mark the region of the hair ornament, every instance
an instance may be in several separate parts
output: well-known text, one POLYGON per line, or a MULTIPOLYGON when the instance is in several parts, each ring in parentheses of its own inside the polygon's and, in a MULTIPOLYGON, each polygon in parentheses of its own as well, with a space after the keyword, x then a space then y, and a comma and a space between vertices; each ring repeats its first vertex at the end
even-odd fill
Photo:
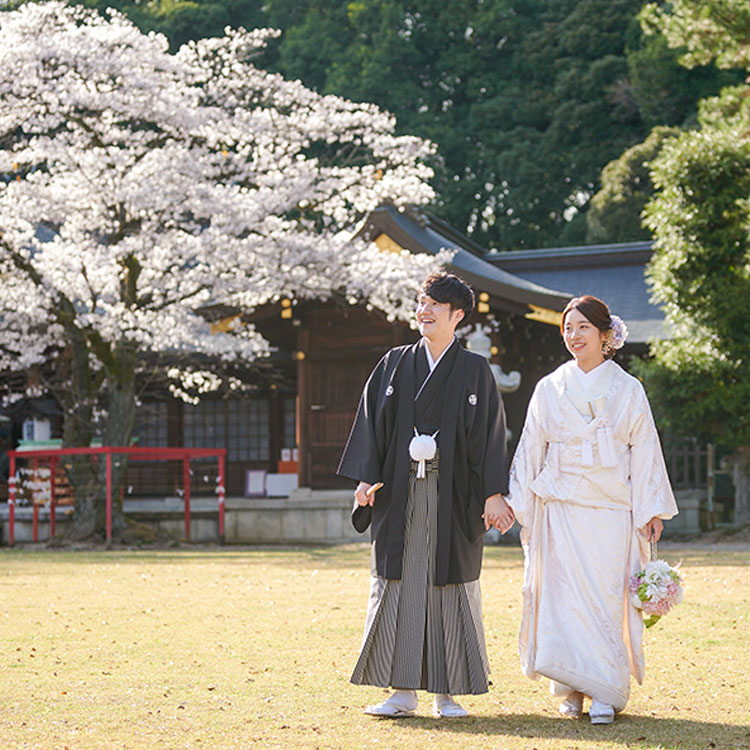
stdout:
POLYGON ((611 322, 609 330, 607 331, 605 340, 603 344, 603 350, 605 355, 611 356, 624 345, 628 335, 628 329, 624 321, 618 315, 610 315, 611 322))

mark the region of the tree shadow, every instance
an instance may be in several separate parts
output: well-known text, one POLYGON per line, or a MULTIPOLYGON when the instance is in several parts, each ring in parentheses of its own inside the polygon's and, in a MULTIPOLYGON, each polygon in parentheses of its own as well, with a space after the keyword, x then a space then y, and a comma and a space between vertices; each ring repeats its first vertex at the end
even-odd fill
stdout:
POLYGON ((587 713, 577 720, 533 714, 502 714, 495 717, 478 716, 450 720, 427 717, 416 717, 409 720, 409 726, 425 730, 488 736, 524 738, 531 740, 555 740, 607 742, 607 746, 640 747, 656 747, 666 750, 684 750, 688 748, 750 748, 750 725, 730 725, 721 723, 625 714, 618 715, 613 725, 591 725, 587 713))

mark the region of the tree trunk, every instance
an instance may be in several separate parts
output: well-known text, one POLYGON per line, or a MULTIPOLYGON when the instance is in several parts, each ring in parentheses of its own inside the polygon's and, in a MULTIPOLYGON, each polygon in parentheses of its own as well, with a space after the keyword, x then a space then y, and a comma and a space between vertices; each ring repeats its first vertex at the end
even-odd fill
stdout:
POLYGON ((750 524, 750 446, 741 446, 736 453, 726 459, 731 468, 735 491, 734 526, 739 527, 750 524))
MULTIPOLYGON (((70 368, 69 387, 64 389, 61 398, 64 410, 63 436, 62 447, 89 447, 93 437, 93 417, 97 390, 90 369, 88 345, 82 332, 72 325, 68 331, 70 345, 64 357, 64 366, 70 368)), ((92 536, 96 530, 96 511, 97 478, 95 466, 90 456, 64 456, 62 463, 75 494, 75 502, 73 518, 73 527, 69 535, 73 539, 81 540, 92 536)))
MULTIPOLYGON (((130 446, 135 420, 135 373, 136 357, 131 345, 118 346, 118 366, 117 379, 110 377, 108 384, 108 411, 105 444, 112 446, 130 446)), ((120 536, 126 527, 122 504, 121 489, 124 484, 129 459, 123 455, 112 455, 112 512, 113 536, 120 536)), ((103 525, 105 506, 103 502, 99 513, 103 525)))
MULTIPOLYGON (((116 346, 103 373, 92 375, 90 362, 91 352, 86 336, 78 329, 71 325, 70 335, 71 345, 69 351, 70 387, 61 395, 65 410, 63 447, 89 447, 94 436, 94 416, 102 385, 107 384, 107 413, 104 446, 129 446, 135 419, 135 380, 136 354, 131 344, 123 343, 116 346)), ((75 492, 75 505, 71 538, 81 540, 97 534, 104 535, 106 530, 106 459, 100 455, 95 461, 91 456, 65 457, 63 465, 75 492)), ((112 459, 112 525, 113 539, 121 535, 125 527, 120 489, 123 485, 127 468, 127 457, 114 455, 112 459)))

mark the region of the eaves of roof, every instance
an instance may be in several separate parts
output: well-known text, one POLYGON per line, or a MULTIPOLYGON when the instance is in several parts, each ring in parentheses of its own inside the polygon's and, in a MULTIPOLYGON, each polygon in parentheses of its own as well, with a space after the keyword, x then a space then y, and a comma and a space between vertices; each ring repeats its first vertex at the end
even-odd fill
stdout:
POLYGON ((571 295, 551 289, 521 278, 498 267, 486 259, 487 255, 475 243, 428 214, 414 211, 401 211, 391 206, 383 206, 372 212, 361 232, 365 236, 373 240, 384 233, 399 246, 412 252, 436 254, 442 250, 455 252, 449 267, 478 291, 487 291, 495 303, 505 308, 522 314, 529 311, 529 304, 561 312, 571 295))
POLYGON ((548 269, 606 267, 633 265, 645 265, 650 259, 653 252, 653 242, 648 240, 635 242, 553 248, 534 249, 518 251, 492 251, 484 253, 483 258, 490 263, 507 271, 537 270, 548 269))

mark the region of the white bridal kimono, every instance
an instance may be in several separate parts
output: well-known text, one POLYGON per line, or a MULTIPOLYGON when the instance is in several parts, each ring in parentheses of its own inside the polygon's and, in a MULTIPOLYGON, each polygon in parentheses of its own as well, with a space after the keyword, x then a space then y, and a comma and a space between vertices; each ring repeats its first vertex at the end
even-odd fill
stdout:
POLYGON ((574 689, 622 711, 629 697, 631 673, 640 684, 644 675, 641 614, 628 602, 627 579, 648 561, 649 549, 643 528, 654 515, 666 520, 678 513, 647 398, 641 383, 609 360, 586 374, 572 360, 541 380, 535 388, 511 469, 509 501, 522 528, 521 538, 525 555, 525 576, 519 644, 523 673, 536 680, 541 674, 551 679, 553 693, 564 696, 574 689))

